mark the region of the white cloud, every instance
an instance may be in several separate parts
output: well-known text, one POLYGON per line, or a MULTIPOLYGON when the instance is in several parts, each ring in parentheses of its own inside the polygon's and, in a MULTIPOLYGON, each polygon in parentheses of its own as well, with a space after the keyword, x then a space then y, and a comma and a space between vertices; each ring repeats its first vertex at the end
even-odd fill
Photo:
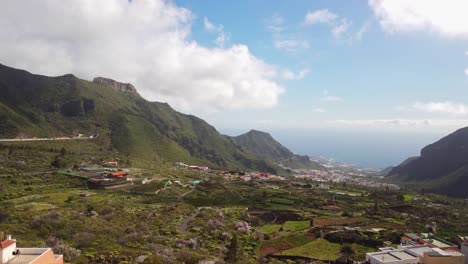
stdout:
POLYGON ((371 26, 371 25, 370 21, 366 21, 359 29, 355 34, 354 37, 354 39, 358 40, 362 40, 364 34, 368 32, 371 26))
POLYGON ((285 33, 287 27, 284 25, 285 21, 283 17, 277 14, 275 14, 266 20, 266 26, 267 30, 271 33, 273 41, 273 46, 277 49, 291 53, 295 53, 301 50, 309 48, 309 42, 302 37, 297 35, 285 33))
POLYGON ((311 110, 313 111, 311 112, 318 113, 324 113, 327 111, 325 109, 321 108, 315 108, 311 110))
POLYGON ((230 34, 225 32, 224 29, 224 25, 220 24, 216 26, 206 17, 204 17, 204 27, 206 31, 211 32, 217 33, 218 35, 214 41, 215 44, 219 47, 224 47, 226 43, 230 40, 230 34))
POLYGON ((287 39, 283 39, 283 38, 278 37, 276 38, 275 38, 273 43, 275 48, 283 50, 289 52, 297 52, 298 50, 305 49, 309 48, 309 44, 307 40, 297 39, 291 38, 287 39))
POLYGON ((331 34, 334 38, 343 40, 347 43, 351 44, 353 42, 357 40, 361 40, 364 34, 369 30, 370 26, 370 21, 366 21, 357 31, 353 32, 352 31, 353 22, 348 19, 344 17, 341 17, 337 14, 332 12, 327 9, 322 9, 312 12, 310 11, 306 13, 304 20, 306 24, 310 25, 317 24, 326 24, 330 29, 331 34))
POLYGON ((309 72, 309 69, 303 69, 296 73, 290 70, 286 69, 285 68, 282 72, 282 77, 287 80, 300 80, 304 78, 309 72))
POLYGON ((465 68, 464 72, 466 76, 467 74, 468 76, 468 68, 465 68))
POLYGON ((468 51, 465 51, 465 55, 467 55, 468 57, 468 51))
POLYGON ((468 106, 461 103, 458 103, 447 101, 443 102, 417 102, 413 104, 413 108, 417 110, 418 110, 431 113, 443 113, 455 115, 467 115, 468 113, 468 106))
POLYGON ((284 25, 283 27, 284 22, 284 18, 278 14, 274 14, 273 16, 266 20, 266 25, 267 29, 269 32, 278 33, 282 32, 284 29, 284 25))
POLYGON ((260 125, 272 125, 278 123, 274 120, 270 119, 262 119, 258 120, 255 120, 254 123, 260 125))
POLYGON ((352 23, 345 18, 341 19, 340 23, 339 23, 334 26, 333 27, 331 31, 333 36, 336 38, 338 38, 340 37, 348 31, 352 23))
POLYGON ((155 0, 138 1, 108 0, 72 0, 68 1, 56 0, 18 0, 18 1, 0 1, 0 54, 3 64, 25 69, 39 74, 54 75, 73 73, 83 78, 90 79, 96 76, 110 77, 120 81, 133 83, 144 97, 149 100, 168 102, 180 111, 200 112, 227 109, 262 108, 275 106, 285 89, 273 79, 278 76, 277 67, 266 63, 253 55, 245 45, 237 44, 227 48, 207 48, 189 38, 193 16, 189 10, 175 6, 171 1, 155 0))
POLYGON ((334 13, 330 11, 327 9, 320 9, 322 10, 317 10, 313 12, 310 11, 306 13, 304 20, 306 24, 331 23, 332 22, 339 17, 334 13))
POLYGON ((219 29, 210 21, 209 21, 207 17, 204 17, 204 26, 205 30, 209 31, 211 32, 216 31, 219 29))
POLYGON ((405 126, 423 126, 446 127, 459 127, 466 126, 466 120, 456 119, 409 119, 396 118, 392 119, 368 119, 334 120, 328 121, 328 123, 333 124, 337 124, 353 126, 396 126, 400 127, 405 126))
POLYGON ((340 97, 330 95, 328 91, 329 90, 324 90, 322 93, 322 95, 321 100, 323 101, 336 102, 340 102, 344 101, 344 99, 340 97))
POLYGON ((468 6, 468 1, 464 0, 447 0, 443 1, 437 0, 369 0, 368 3, 379 21, 382 28, 388 32, 407 32, 425 30, 436 32, 444 36, 459 37, 457 36, 468 37, 468 18, 467 14, 468 6))
POLYGON ((230 34, 223 31, 224 32, 220 32, 217 37, 214 41, 215 44, 219 47, 224 47, 227 42, 229 42, 230 38, 230 34))

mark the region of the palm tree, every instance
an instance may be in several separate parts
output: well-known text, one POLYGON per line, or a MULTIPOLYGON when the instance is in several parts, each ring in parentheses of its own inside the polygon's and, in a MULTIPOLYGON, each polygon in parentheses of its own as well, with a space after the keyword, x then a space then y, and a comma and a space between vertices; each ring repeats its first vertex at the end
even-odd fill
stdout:
POLYGON ((351 246, 348 244, 344 244, 341 248, 340 253, 345 259, 346 263, 349 263, 351 259, 351 256, 355 253, 351 246))

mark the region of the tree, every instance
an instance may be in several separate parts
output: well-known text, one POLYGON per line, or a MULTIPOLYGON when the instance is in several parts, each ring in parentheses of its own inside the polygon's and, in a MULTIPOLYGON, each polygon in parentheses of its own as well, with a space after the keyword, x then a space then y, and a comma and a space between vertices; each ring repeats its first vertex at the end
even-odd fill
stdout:
POLYGON ((57 155, 51 163, 51 166, 58 168, 62 168, 66 166, 66 164, 64 160, 59 157, 59 155, 57 155))
POLYGON ((236 232, 231 239, 230 244, 228 247, 228 251, 225 258, 226 262, 231 263, 236 263, 238 259, 238 238, 236 232))
POLYGON ((60 154, 63 158, 67 153, 67 151, 63 146, 60 151, 60 154))
POLYGON ((14 152, 14 148, 11 146, 9 146, 8 151, 8 156, 11 156, 14 152))
POLYGON ((350 263, 351 257, 355 253, 351 246, 349 244, 345 244, 341 247, 340 252, 340 253, 345 259, 346 263, 350 263))

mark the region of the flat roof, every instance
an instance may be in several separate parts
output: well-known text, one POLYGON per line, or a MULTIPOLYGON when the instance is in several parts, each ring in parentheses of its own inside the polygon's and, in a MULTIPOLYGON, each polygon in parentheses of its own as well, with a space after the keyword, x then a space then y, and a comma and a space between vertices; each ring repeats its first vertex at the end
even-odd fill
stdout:
POLYGON ((32 262, 34 260, 40 256, 41 255, 33 254, 29 255, 21 254, 18 256, 16 256, 8 262, 6 263, 9 264, 28 264, 32 262))
POLYGON ((396 257, 401 260, 416 259, 418 258, 414 256, 403 251, 392 251, 394 252, 390 252, 388 253, 396 257))
POLYGON ((397 258, 386 252, 384 253, 379 254, 375 254, 369 255, 372 257, 380 261, 381 262, 391 262, 399 260, 401 260, 397 258))
POLYGON ((426 241, 438 247, 450 247, 455 246, 455 245, 437 238, 433 238, 429 239, 423 239, 426 241))
POLYGON ((412 247, 408 247, 404 249, 417 256, 423 256, 425 252, 432 252, 432 249, 430 247, 426 246, 416 246, 412 247))

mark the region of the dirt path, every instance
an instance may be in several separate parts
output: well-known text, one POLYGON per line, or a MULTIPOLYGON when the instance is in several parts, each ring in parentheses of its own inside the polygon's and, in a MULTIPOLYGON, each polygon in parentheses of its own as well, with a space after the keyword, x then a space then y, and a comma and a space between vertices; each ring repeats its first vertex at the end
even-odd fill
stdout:
POLYGON ((182 223, 178 228, 179 232, 183 235, 185 236, 187 233, 186 228, 187 230, 188 223, 194 219, 200 212, 203 209, 219 210, 220 209, 209 207, 210 206, 205 206, 203 207, 197 207, 195 212, 191 215, 183 222, 182 223))
POLYGON ((179 232, 183 235, 185 236, 187 233, 186 228, 187 230, 188 223, 194 219, 200 212, 200 208, 197 208, 195 213, 194 213, 187 218, 179 227, 179 232))
POLYGON ((184 193, 179 196, 180 199, 182 199, 186 196, 190 194, 195 191, 196 187, 196 185, 192 188, 190 189, 192 190, 188 190, 190 191, 184 193))

